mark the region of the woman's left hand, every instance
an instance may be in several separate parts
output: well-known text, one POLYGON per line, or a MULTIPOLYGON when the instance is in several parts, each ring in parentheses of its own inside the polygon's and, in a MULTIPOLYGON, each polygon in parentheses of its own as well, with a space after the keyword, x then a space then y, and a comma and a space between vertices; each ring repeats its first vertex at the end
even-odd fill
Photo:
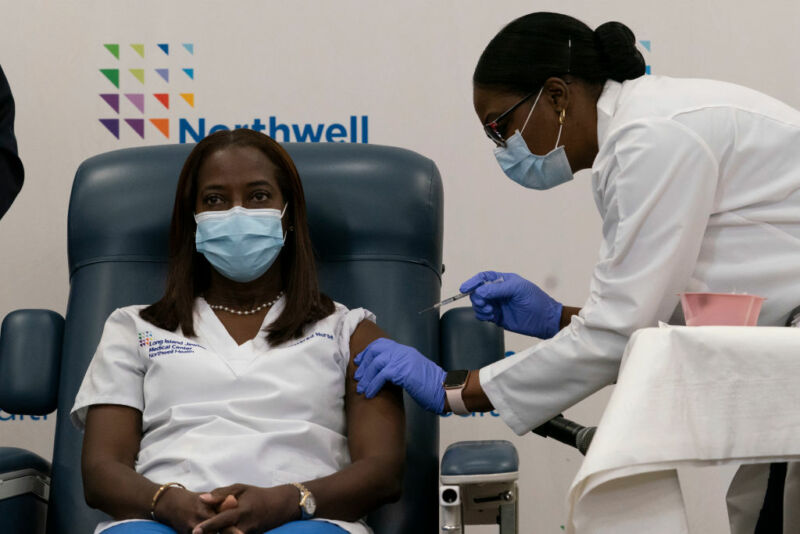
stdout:
POLYGON ((221 512, 196 526, 191 534, 208 534, 220 532, 224 534, 260 534, 292 520, 300 518, 299 493, 295 486, 287 485, 265 488, 241 484, 236 484, 226 487, 218 488, 209 493, 199 495, 202 501, 216 508, 221 512), (228 496, 235 498, 236 507, 227 507, 224 503, 232 503, 228 496))

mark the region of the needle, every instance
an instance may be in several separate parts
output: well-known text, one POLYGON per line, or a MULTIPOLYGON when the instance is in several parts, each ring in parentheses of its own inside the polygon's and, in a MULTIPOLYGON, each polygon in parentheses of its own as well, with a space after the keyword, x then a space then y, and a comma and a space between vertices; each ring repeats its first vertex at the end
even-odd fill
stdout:
POLYGON ((430 307, 417 313, 420 314, 439 308, 443 306, 464 298, 468 296, 476 290, 477 288, 487 284, 502 282, 505 280, 501 277, 494 280, 488 281, 484 281, 471 290, 467 292, 457 294, 451 297, 445 299, 437 303, 430 307))

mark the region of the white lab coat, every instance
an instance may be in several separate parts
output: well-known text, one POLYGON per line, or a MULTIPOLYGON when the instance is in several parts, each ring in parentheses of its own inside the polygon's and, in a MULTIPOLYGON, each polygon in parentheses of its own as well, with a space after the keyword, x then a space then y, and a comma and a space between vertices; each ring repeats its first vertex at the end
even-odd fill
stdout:
MULTIPOLYGON (((265 487, 314 479, 333 474, 349 464, 344 406, 345 378, 350 355, 349 343, 352 333, 363 319, 375 320, 371 313, 361 308, 350 311, 338 303, 333 314, 309 327, 302 338, 270 348, 264 333, 239 346, 202 297, 196 300, 194 318, 196 338, 161 329, 139 317, 140 305, 117 309, 107 320, 99 346, 88 368, 71 413, 72 422, 82 430, 88 408, 95 404, 120 404, 142 411, 143 434, 135 470, 155 483, 180 482, 193 491, 202 492, 239 482, 265 487)), ((353 534, 366 534, 371 531, 365 524, 331 521, 353 534)), ((270 309, 263 322, 264 327, 277 318, 285 306, 282 298, 270 309)), ((103 523, 96 528, 98 533, 113 523, 103 523)))
POLYGON ((776 100, 746 88, 715 81, 648 76, 622 83, 607 81, 597 105, 599 150, 592 168, 592 187, 602 219, 603 241, 590 285, 590 296, 578 316, 555 337, 480 370, 480 384, 503 419, 520 436, 616 379, 625 344, 635 330, 671 320, 682 291, 746 292, 766 297, 758 324, 782 326, 791 310, 800 304, 800 112, 776 100))
MULTIPOLYGON (((607 81, 597 105, 599 150, 592 167, 592 183, 596 203, 602 217, 603 241, 590 285, 590 296, 578 316, 553 338, 480 370, 480 384, 505 422, 520 436, 616 379, 626 342, 633 331, 665 321, 680 321, 677 293, 685 291, 745 292, 766 297, 758 324, 783 326, 791 310, 800 304, 800 112, 774 99, 740 86, 714 81, 648 76, 622 83, 607 81)), ((733 532, 751 531, 763 498, 764 478, 759 489, 742 501, 741 510, 730 509, 733 532)), ((737 487, 732 487, 728 497, 742 493, 737 487)), ((763 472, 769 467, 761 465, 750 469, 763 472)), ((743 470, 742 480, 753 478, 743 470)))

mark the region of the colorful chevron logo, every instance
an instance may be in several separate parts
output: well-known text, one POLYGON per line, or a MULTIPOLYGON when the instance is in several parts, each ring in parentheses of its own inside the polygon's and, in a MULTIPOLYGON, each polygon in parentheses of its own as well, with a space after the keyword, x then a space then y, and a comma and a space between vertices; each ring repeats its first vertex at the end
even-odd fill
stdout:
POLYGON ((174 45, 163 43, 103 43, 108 63, 99 68, 99 83, 103 87, 97 96, 105 103, 106 114, 98 119, 101 125, 118 140, 129 134, 142 139, 149 135, 157 133, 157 137, 170 139, 170 121, 169 113, 177 104, 187 110, 195 108, 196 100, 194 91, 185 91, 192 88, 197 74, 194 65, 195 43, 181 43, 174 45))
POLYGON ((152 342, 154 338, 152 331, 147 330, 142 332, 138 332, 139 345, 140 347, 149 346, 152 342))

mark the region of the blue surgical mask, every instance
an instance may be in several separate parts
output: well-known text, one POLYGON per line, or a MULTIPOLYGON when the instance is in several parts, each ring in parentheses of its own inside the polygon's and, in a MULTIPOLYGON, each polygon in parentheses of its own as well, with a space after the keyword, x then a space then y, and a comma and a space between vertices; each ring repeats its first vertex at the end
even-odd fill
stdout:
POLYGON ((281 221, 286 208, 281 211, 274 209, 248 209, 238 206, 226 211, 208 211, 195 214, 195 219, 197 226, 195 238, 196 248, 220 274, 234 281, 243 283, 252 281, 264 274, 274 262, 283 246, 285 237, 281 221))
POLYGON ((573 174, 564 150, 564 146, 558 146, 563 126, 560 124, 555 148, 544 156, 532 154, 522 136, 524 130, 541 95, 541 89, 521 130, 517 130, 511 137, 507 139, 505 147, 495 147, 494 153, 499 165, 507 176, 524 187, 540 190, 549 189, 573 179, 573 174))

